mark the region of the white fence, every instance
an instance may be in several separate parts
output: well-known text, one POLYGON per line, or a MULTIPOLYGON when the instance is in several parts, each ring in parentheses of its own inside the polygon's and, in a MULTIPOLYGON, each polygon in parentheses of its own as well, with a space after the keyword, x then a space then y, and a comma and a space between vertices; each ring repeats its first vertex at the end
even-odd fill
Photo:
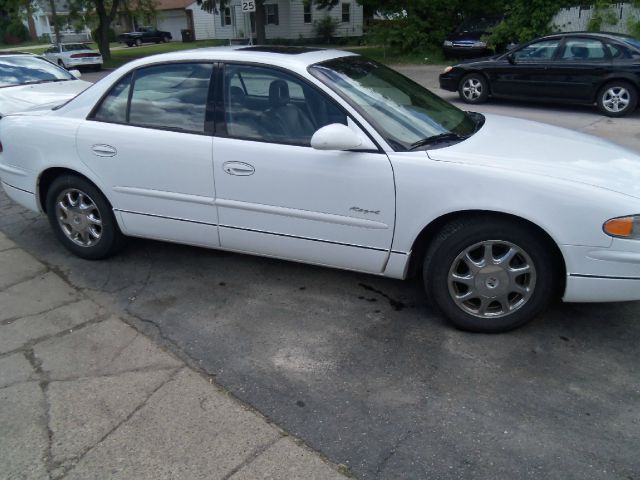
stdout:
MULTIPOLYGON (((564 32, 575 31, 586 31, 589 21, 592 17, 593 11, 593 7, 582 7, 578 6, 560 10, 555 16, 552 21, 555 30, 564 32)), ((604 31, 622 33, 629 33, 627 26, 629 19, 637 21, 640 20, 640 8, 634 6, 628 3, 619 3, 611 5, 611 11, 615 14, 617 21, 615 25, 607 24, 603 24, 600 30, 604 31)))

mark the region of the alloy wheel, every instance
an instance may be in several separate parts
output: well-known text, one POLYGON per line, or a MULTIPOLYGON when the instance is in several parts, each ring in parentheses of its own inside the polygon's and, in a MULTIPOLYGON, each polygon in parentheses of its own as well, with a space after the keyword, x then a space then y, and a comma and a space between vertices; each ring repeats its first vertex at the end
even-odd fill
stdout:
POLYGON ((631 94, 625 87, 619 86, 612 86, 603 93, 602 104, 606 110, 612 113, 618 113, 625 110, 629 105, 631 101, 631 94))
POLYGON ((465 98, 470 101, 475 101, 480 98, 483 92, 483 86, 481 81, 476 78, 468 78, 464 83, 462 87, 462 92, 465 98))
POLYGON ((77 189, 70 188, 62 191, 56 199, 55 207, 58 224, 64 234, 75 244, 82 247, 91 247, 97 244, 100 240, 102 236, 102 216, 94 201, 85 193, 77 189))
POLYGON ((466 313, 481 318, 498 318, 506 316, 523 307, 532 297, 536 282, 536 269, 530 257, 523 249, 512 243, 499 240, 489 240, 474 244, 461 252, 452 263, 448 277, 448 285, 449 293, 455 304, 466 313))

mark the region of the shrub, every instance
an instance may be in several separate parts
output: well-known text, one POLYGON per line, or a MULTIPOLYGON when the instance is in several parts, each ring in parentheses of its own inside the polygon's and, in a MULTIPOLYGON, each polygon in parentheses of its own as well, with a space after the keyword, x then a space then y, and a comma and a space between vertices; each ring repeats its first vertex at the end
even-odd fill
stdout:
POLYGON ((28 29, 24 26, 20 20, 15 20, 7 24, 5 28, 2 36, 5 44, 15 44, 20 43, 26 41, 30 39, 30 35, 28 29))
POLYGON ((330 43, 332 38, 333 37, 338 26, 338 22, 331 17, 327 15, 318 21, 314 22, 314 29, 317 36, 322 38, 326 43, 330 43))
MULTIPOLYGON (((116 33, 113 28, 109 28, 108 39, 109 43, 117 41, 117 38, 116 33)), ((92 38, 99 46, 100 39, 99 35, 98 28, 96 28, 91 31, 92 38)))

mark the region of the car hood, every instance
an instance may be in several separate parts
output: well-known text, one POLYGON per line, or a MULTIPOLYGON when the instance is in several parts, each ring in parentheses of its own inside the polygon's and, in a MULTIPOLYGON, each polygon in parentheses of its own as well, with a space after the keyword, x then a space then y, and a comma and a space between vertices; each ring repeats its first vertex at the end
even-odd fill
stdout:
POLYGON ((480 40, 482 36, 488 33, 484 31, 463 31, 461 32, 455 32, 450 34, 446 39, 452 41, 461 41, 468 40, 475 41, 480 40))
POLYGON ((427 151, 428 156, 433 160, 454 162, 522 172, 585 184, 640 198, 640 156, 636 153, 607 141, 593 136, 562 128, 526 120, 487 114, 484 126, 469 139, 446 148, 427 151))
POLYGON ((53 106, 63 103, 83 91, 92 84, 81 80, 68 80, 70 81, 44 83, 39 84, 8 87, 0 89, 0 115, 6 115, 12 113, 29 110, 40 107, 49 105, 53 106))

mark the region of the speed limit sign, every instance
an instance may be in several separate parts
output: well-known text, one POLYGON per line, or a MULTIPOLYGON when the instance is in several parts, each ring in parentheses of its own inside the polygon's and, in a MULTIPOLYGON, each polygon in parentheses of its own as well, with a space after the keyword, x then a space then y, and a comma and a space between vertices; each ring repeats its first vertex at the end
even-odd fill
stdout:
POLYGON ((241 7, 243 12, 255 12, 256 10, 255 0, 242 0, 241 7))

